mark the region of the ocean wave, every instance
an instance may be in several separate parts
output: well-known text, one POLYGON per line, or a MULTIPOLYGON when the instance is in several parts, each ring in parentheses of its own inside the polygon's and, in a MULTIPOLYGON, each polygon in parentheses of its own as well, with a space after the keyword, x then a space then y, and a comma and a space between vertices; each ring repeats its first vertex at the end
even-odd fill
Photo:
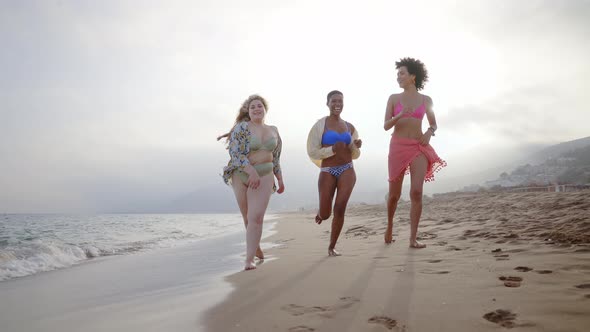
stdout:
POLYGON ((37 242, 33 242, 24 246, 16 247, 9 247, 5 248, 0 251, 0 280, 5 280, 30 275, 39 272, 52 270, 71 266, 81 261, 88 259, 86 252, 83 248, 71 245, 51 243, 47 244, 37 242))
POLYGON ((243 223, 240 215, 98 215, 81 218, 76 216, 32 215, 13 215, 8 221, 0 220, 0 229, 3 234, 0 238, 0 281, 31 275, 41 272, 65 268, 99 257, 115 255, 125 255, 152 249, 175 247, 206 238, 212 238, 243 230, 243 223))
POLYGON ((0 250, 0 281, 26 276, 42 272, 65 268, 69 267, 94 258, 106 256, 129 254, 149 249, 172 247, 178 245, 183 241, 197 240, 198 236, 180 233, 170 237, 163 237, 154 239, 147 241, 137 241, 118 245, 115 247, 107 247, 94 244, 72 244, 62 243, 54 241, 47 243, 37 240, 30 242, 22 242, 17 246, 10 246, 0 250))

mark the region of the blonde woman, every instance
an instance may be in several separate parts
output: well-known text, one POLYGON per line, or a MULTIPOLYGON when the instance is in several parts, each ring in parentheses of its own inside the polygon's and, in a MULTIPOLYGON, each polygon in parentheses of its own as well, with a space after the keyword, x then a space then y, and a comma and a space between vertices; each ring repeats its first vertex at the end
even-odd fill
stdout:
POLYGON ((236 199, 246 227, 246 251, 245 270, 251 270, 256 268, 254 261, 255 256, 262 260, 264 256, 260 246, 264 216, 272 193, 275 191, 280 194, 285 190, 280 165, 280 159, 282 143, 278 130, 275 126, 268 125, 264 122, 268 107, 266 100, 258 95, 252 95, 243 102, 233 127, 229 133, 219 136, 218 140, 227 137, 230 160, 224 169, 223 176, 225 183, 232 186, 236 199), (275 176, 278 183, 278 190, 275 184, 275 176))

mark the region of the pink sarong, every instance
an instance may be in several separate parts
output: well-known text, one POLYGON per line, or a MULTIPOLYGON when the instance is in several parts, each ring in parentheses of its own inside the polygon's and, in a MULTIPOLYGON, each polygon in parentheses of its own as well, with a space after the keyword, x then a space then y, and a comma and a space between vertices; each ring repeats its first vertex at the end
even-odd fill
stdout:
POLYGON ((441 168, 446 166, 446 162, 439 157, 431 145, 422 146, 417 139, 401 138, 392 136, 390 143, 390 146, 388 159, 389 181, 395 181, 399 179, 405 174, 410 174, 410 165, 413 160, 421 154, 424 154, 428 161, 428 166, 424 181, 429 182, 434 180, 434 173, 439 171, 441 168))

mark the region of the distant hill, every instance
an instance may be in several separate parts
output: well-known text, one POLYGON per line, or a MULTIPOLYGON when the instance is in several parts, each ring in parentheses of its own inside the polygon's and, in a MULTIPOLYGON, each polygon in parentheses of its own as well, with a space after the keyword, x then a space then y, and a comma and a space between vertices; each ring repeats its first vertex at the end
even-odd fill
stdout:
POLYGON ((565 153, 570 152, 570 151, 588 146, 590 146, 590 136, 583 138, 557 144, 543 149, 535 153, 529 157, 526 163, 533 164, 539 164, 544 162, 549 159, 556 158, 565 153))
MULTIPOLYGON (((530 158, 528 163, 519 166, 510 172, 505 171, 500 174, 498 178, 494 180, 486 181, 485 186, 490 187, 498 186, 502 187, 559 184, 586 184, 590 183, 590 137, 562 143, 546 148, 536 153, 530 158)), ((478 188, 469 188, 472 190, 478 188)))

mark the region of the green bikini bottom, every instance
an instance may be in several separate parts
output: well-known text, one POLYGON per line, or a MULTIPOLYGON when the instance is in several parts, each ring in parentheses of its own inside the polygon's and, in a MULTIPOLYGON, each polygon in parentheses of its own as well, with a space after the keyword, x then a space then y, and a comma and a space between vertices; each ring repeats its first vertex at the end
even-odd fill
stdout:
MULTIPOLYGON (((260 177, 270 174, 273 172, 273 166, 274 166, 272 162, 267 162, 269 163, 264 163, 258 164, 253 166, 260 177)), ((248 180, 249 176, 246 172, 239 170, 235 172, 240 178, 244 184, 248 184, 248 180)))

